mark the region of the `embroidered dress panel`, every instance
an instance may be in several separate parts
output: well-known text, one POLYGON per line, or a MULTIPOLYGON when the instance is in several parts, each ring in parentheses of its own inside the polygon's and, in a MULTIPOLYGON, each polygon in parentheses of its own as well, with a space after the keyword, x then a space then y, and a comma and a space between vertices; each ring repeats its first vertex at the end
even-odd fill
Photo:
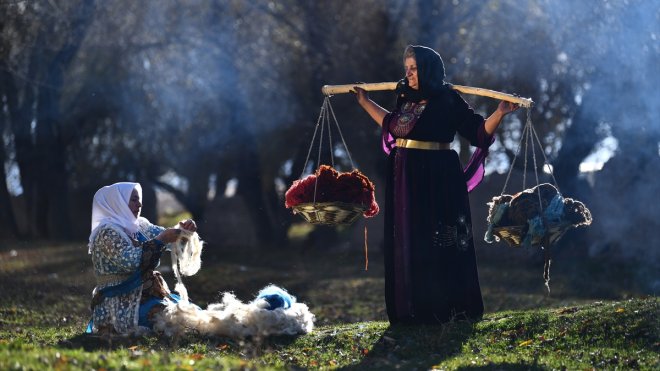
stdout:
POLYGON ((414 127, 418 119, 426 107, 426 103, 420 104, 410 102, 406 102, 401 107, 399 112, 395 112, 396 117, 391 120, 391 124, 390 131, 397 137, 406 137, 414 127))

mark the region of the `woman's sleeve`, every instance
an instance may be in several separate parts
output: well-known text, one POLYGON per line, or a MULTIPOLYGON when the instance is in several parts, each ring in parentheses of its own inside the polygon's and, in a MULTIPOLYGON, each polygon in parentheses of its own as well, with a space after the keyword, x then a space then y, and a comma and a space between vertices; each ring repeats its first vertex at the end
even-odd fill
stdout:
POLYGON ((454 104, 456 115, 458 116, 456 121, 458 124, 457 130, 460 135, 469 141, 471 145, 480 148, 487 149, 493 142, 493 135, 486 134, 485 127, 485 119, 480 115, 476 113, 458 93, 454 91, 454 104))
POLYGON ((142 250, 141 246, 134 246, 129 239, 123 237, 118 231, 111 228, 104 228, 98 232, 95 242, 96 246, 95 249, 102 261, 106 264, 114 267, 119 271, 116 273, 131 273, 137 269, 140 265, 142 254, 142 250))
MULTIPOLYGON (((140 217, 139 222, 140 226, 140 230, 144 233, 146 237, 152 240, 167 228, 157 225, 153 224, 147 219, 143 217, 140 217)), ((162 249, 169 251, 171 250, 171 244, 164 244, 162 249)))
POLYGON ((165 227, 160 226, 153 224, 147 219, 141 216, 139 220, 140 228, 143 232, 147 238, 152 239, 159 235, 162 231, 166 229, 165 227))
POLYGON ((389 130, 389 122, 393 113, 391 112, 386 114, 383 120, 381 128, 381 142, 383 151, 388 155, 389 155, 394 146, 396 142, 394 138, 391 134, 389 130))

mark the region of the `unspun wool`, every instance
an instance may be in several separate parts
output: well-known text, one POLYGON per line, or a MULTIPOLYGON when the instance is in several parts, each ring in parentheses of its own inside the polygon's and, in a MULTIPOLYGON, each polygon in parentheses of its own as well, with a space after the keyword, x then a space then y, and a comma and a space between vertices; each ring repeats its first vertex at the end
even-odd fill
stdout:
POLYGON ((201 267, 201 255, 203 247, 203 242, 197 233, 181 229, 180 237, 171 245, 171 256, 172 266, 177 282, 174 290, 179 294, 183 301, 188 301, 188 295, 187 290, 181 279, 181 275, 187 276, 191 276, 197 273, 201 267))
POLYGON ((296 303, 296 298, 278 286, 270 285, 260 290, 257 298, 248 303, 243 303, 231 293, 224 293, 221 302, 208 305, 206 310, 190 302, 187 291, 180 275, 191 276, 197 273, 201 267, 201 256, 203 244, 197 233, 182 230, 180 237, 171 247, 172 266, 177 280, 175 290, 182 299, 177 303, 169 301, 163 311, 155 318, 154 329, 172 338, 191 331, 208 336, 227 336, 233 338, 239 338, 278 335, 292 335, 308 333, 313 330, 315 317, 304 303, 296 303))
POLYGON ((309 333, 313 330, 315 317, 305 304, 295 302, 295 297, 289 308, 282 308, 270 309, 271 305, 263 298, 258 298, 248 303, 244 303, 239 300, 231 293, 224 293, 221 302, 208 305, 207 309, 203 309, 186 301, 182 301, 178 303, 170 302, 163 311, 156 319, 154 330, 162 332, 167 336, 174 337, 192 331, 208 336, 225 336, 233 338, 259 337, 279 334, 292 335, 309 333))

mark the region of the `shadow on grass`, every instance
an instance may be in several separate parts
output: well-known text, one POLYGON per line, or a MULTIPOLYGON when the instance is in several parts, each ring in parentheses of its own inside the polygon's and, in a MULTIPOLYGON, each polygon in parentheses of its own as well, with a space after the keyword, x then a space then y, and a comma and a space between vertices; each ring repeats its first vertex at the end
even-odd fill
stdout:
POLYGON ((192 344, 206 346, 210 344, 213 349, 216 344, 236 343, 232 339, 220 337, 204 337, 192 334, 187 334, 180 337, 171 338, 152 334, 140 336, 136 335, 103 335, 95 334, 81 333, 58 342, 58 346, 69 349, 82 349, 89 351, 127 349, 132 350, 137 348, 160 349, 175 349, 184 348, 192 344))
POLYGON ((211 350, 223 350, 230 353, 242 354, 247 359, 258 358, 275 347, 286 347, 295 342, 297 337, 282 335, 263 338, 259 337, 233 338, 222 336, 205 336, 194 333, 189 333, 176 337, 168 337, 151 333, 143 336, 133 335, 105 335, 80 333, 58 342, 58 347, 69 349, 82 349, 88 352, 101 351, 112 351, 122 349, 127 349, 133 351, 139 351, 136 349, 148 349, 164 351, 174 351, 189 348, 204 349, 204 353, 211 350))
POLYGON ((505 362, 501 363, 493 363, 486 365, 482 366, 478 366, 460 367, 455 370, 475 370, 473 371, 482 370, 512 370, 514 371, 519 370, 532 371, 541 370, 545 370, 548 368, 537 366, 539 365, 524 363, 516 363, 505 362))
POLYGON ((391 325, 374 344, 372 349, 367 353, 360 363, 345 367, 344 370, 377 370, 398 368, 407 369, 430 369, 434 366, 461 353, 463 344, 474 332, 475 323, 468 321, 458 321, 435 325, 391 325))
POLYGON ((82 348, 86 351, 107 350, 114 350, 122 348, 128 348, 132 346, 145 344, 147 341, 144 337, 122 336, 110 336, 82 333, 65 340, 61 340, 57 345, 63 348, 74 349, 78 349, 82 348))

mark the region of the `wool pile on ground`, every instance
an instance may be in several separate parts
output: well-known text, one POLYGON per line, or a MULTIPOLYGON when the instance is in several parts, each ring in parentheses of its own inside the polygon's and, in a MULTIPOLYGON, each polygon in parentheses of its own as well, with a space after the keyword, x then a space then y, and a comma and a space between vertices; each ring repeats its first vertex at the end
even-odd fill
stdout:
POLYGON ((298 303, 293 299, 290 306, 272 309, 270 303, 264 298, 260 297, 248 303, 244 303, 238 299, 231 293, 224 293, 221 302, 208 305, 207 309, 202 309, 194 304, 186 301, 168 304, 162 313, 158 317, 153 329, 168 336, 174 337, 191 331, 205 336, 225 336, 233 338, 262 337, 273 335, 292 335, 309 333, 313 330, 315 317, 309 310, 306 304, 298 303))

